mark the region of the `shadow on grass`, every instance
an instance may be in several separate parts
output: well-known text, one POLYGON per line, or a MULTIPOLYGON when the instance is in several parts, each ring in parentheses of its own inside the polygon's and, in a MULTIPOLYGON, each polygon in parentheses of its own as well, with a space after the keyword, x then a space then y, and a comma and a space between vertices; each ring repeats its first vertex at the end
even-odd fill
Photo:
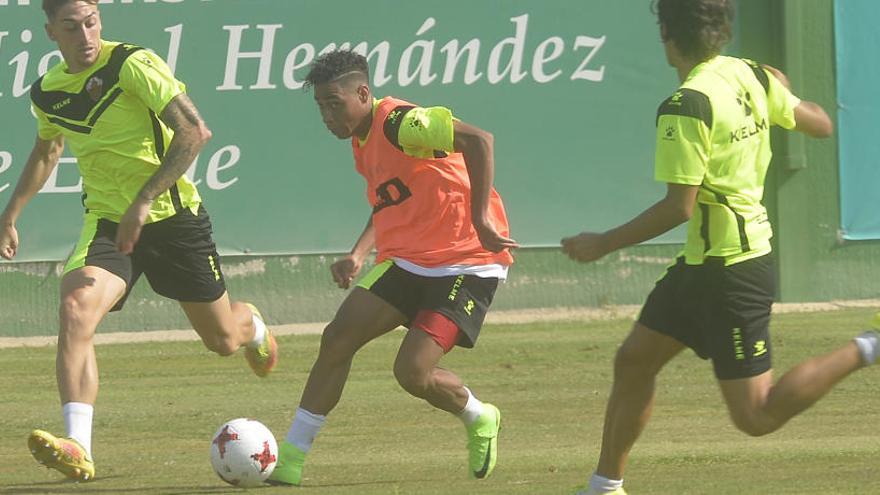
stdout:
POLYGON ((0 494, 35 494, 50 493, 55 494, 59 493, 78 494, 108 494, 143 493, 169 495, 202 494, 241 493, 243 490, 230 486, 163 486, 127 488, 116 486, 108 486, 114 479, 124 478, 120 476, 112 476, 110 477, 102 477, 94 481, 86 483, 81 483, 65 480, 46 482, 23 483, 0 487, 0 494))
MULTIPOLYGON (((34 482, 11 485, 0 488, 0 494, 42 494, 46 493, 57 494, 111 494, 140 493, 169 495, 243 493, 242 489, 229 486, 162 486, 126 488, 115 486, 101 486, 111 484, 104 481, 112 481, 123 476, 102 477, 97 480, 86 483, 80 483, 67 480, 34 482)), ((301 486, 298 490, 322 490, 326 489, 365 486, 396 485, 406 483, 439 483, 445 479, 424 479, 420 480, 408 479, 394 480, 381 480, 301 486)), ((279 488, 268 485, 264 485, 256 488, 247 489, 261 491, 265 489, 279 488)))

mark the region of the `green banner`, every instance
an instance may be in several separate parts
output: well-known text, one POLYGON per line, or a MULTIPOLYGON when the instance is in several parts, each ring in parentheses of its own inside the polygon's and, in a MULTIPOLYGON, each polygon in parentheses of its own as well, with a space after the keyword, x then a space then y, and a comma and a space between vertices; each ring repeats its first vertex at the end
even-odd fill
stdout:
MULTIPOLYGON (((223 254, 347 252, 370 215, 362 180, 354 170, 349 143, 337 140, 324 128, 310 93, 302 90, 302 80, 316 55, 337 47, 349 47, 369 56, 373 91, 377 96, 392 95, 426 106, 448 105, 457 117, 494 133, 496 146, 496 186, 506 203, 513 236, 525 246, 557 245, 560 238, 584 229, 601 230, 626 220, 661 197, 665 187, 653 181, 655 111, 660 101, 677 87, 676 73, 667 65, 649 1, 591 0, 520 0, 494 1, 450 0, 441 4, 392 0, 320 2, 298 0, 100 0, 105 39, 146 45, 168 60, 215 135, 190 169, 214 222, 216 240, 223 254)), ((55 47, 47 38, 39 0, 0 0, 0 206, 8 200, 35 140, 35 122, 29 111, 28 85, 60 59, 55 47)), ((20 260, 57 260, 65 258, 78 236, 81 215, 80 184, 74 158, 67 153, 48 182, 19 220, 20 260)), ((660 240, 682 240, 680 230, 660 240)))

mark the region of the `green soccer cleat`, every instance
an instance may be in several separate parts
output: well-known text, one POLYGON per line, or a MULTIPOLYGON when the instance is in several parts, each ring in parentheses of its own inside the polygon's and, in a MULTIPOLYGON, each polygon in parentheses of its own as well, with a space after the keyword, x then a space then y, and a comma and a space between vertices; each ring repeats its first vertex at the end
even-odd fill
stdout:
MULTIPOLYGON (((276 340, 269 329, 267 327, 265 338, 262 344, 256 348, 247 347, 245 351, 245 356, 248 363, 255 374, 260 377, 265 377, 270 373, 277 363, 278 359, 278 349, 276 340)), ((245 303, 256 317, 265 323, 265 321, 258 309, 253 304, 245 303)))
POLYGON ((69 478, 78 481, 89 481, 93 479, 95 474, 94 462, 88 455, 83 447, 75 440, 68 438, 59 438, 47 432, 40 430, 35 430, 28 436, 28 447, 33 457, 41 464, 53 469, 57 470, 69 478))
POLYGON ((501 414, 497 407, 488 403, 484 403, 482 413, 475 422, 467 427, 470 475, 477 479, 484 479, 490 476, 495 467, 497 459, 497 439, 501 422, 501 414))
POLYGON ((285 440, 279 446, 277 463, 272 473, 266 481, 267 484, 279 486, 300 486, 302 479, 302 472, 305 460, 306 453, 294 445, 285 440))

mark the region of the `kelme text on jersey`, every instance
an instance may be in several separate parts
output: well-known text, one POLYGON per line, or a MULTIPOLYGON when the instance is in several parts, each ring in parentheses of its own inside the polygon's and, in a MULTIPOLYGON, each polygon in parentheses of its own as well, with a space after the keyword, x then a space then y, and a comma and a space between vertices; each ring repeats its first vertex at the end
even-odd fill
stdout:
POLYGON ((769 127, 766 119, 763 119, 759 122, 755 121, 753 126, 745 126, 736 129, 730 132, 730 143, 741 141, 749 138, 769 129, 769 127))

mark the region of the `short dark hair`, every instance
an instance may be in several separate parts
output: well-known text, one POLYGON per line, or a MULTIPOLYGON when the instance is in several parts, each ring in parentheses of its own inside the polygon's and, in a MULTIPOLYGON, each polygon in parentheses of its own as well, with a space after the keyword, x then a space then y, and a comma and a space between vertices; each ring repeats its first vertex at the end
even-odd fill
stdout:
POLYGON ((367 59, 362 55, 351 50, 340 49, 323 54, 313 61, 309 72, 305 78, 304 87, 309 88, 319 84, 323 84, 334 80, 345 74, 354 73, 362 73, 365 79, 369 81, 369 67, 367 59))
MULTIPOLYGON (((46 15, 49 20, 53 19, 59 9, 68 3, 76 0, 42 0, 42 8, 46 15)), ((96 5, 98 4, 98 0, 79 0, 91 4, 96 5)))
POLYGON ((672 40, 680 52, 686 57, 699 61, 707 60, 720 53, 722 49, 732 38, 732 24, 734 17, 734 0, 655 0, 651 10, 656 14, 661 25, 665 27, 665 41, 672 40))

